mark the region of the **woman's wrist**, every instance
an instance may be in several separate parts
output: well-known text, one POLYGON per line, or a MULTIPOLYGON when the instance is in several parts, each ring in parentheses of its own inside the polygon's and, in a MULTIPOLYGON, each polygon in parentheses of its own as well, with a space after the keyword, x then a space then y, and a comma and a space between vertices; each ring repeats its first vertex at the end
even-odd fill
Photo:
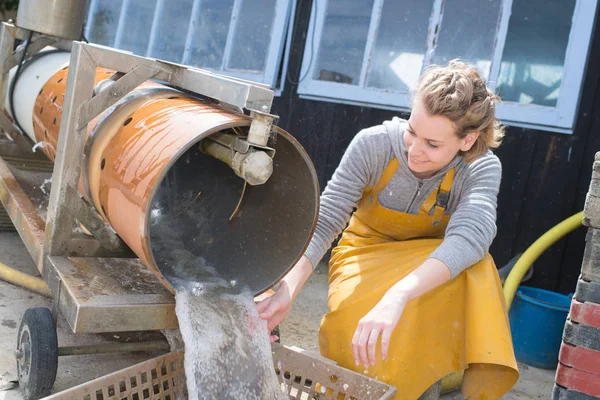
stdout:
POLYGON ((312 273, 314 269, 310 260, 307 256, 303 255, 300 259, 282 280, 287 286, 292 300, 294 300, 301 289, 312 273))
POLYGON ((400 303, 407 303, 415 297, 413 291, 408 287, 406 285, 402 285, 403 281, 399 281, 396 285, 392 286, 386 293, 384 297, 388 298, 392 301, 400 303))

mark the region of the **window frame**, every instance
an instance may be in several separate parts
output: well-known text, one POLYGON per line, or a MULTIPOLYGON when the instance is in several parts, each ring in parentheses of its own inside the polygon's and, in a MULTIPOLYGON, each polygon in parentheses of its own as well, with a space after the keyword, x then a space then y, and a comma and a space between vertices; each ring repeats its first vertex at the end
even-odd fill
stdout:
MULTIPOLYGON (((271 39, 266 55, 264 73, 234 69, 227 69, 227 64, 230 59, 234 40, 238 28, 239 12, 243 1, 253 1, 251 0, 234 0, 228 33, 220 68, 212 68, 190 65, 189 61, 192 39, 198 24, 193 24, 201 10, 202 0, 193 0, 183 54, 179 60, 169 60, 169 61, 241 79, 267 85, 277 93, 281 93, 284 80, 278 80, 282 59, 286 59, 290 46, 286 47, 286 38, 293 23, 291 19, 292 13, 295 8, 295 0, 276 0, 273 23, 271 30, 271 39)), ((157 39, 161 13, 168 0, 156 0, 146 53, 140 55, 152 58, 152 51, 157 39)), ((123 0, 119 14, 119 19, 115 36, 113 43, 107 45, 116 48, 126 28, 125 13, 132 0, 123 0)), ((95 18, 94 12, 96 11, 99 0, 91 0, 88 12, 88 22, 85 28, 85 34, 89 38, 95 18)), ((288 65, 284 60, 284 68, 288 65)), ((281 76, 285 77, 285 69, 281 76)))
MULTIPOLYGON (((576 0, 565 58, 559 96, 555 107, 504 101, 497 106, 497 118, 507 125, 569 134, 573 132, 588 56, 595 20, 597 0, 576 0)), ((328 0, 314 0, 312 7, 300 76, 305 77, 298 85, 299 98, 408 112, 410 111, 411 94, 407 92, 365 87, 364 83, 368 74, 370 59, 384 2, 394 0, 374 0, 370 26, 361 69, 360 83, 356 85, 318 80, 313 78, 324 26, 328 0)), ((491 63, 488 85, 494 91, 497 82, 512 9, 512 0, 503 0, 499 17, 491 63)), ((440 29, 438 29, 443 17, 443 0, 434 0, 430 17, 426 51, 422 71, 429 65, 433 57, 433 52, 429 50, 434 48, 440 29)))

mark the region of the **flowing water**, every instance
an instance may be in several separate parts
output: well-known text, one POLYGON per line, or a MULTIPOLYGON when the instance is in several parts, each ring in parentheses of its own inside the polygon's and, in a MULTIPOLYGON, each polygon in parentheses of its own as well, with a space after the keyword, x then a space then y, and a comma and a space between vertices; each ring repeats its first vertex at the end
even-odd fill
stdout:
POLYGON ((185 369, 189 399, 215 399, 232 400, 242 399, 255 400, 286 399, 274 370, 270 341, 265 321, 259 318, 252 295, 249 291, 241 290, 229 284, 211 282, 187 284, 176 291, 176 311, 185 345, 185 369))

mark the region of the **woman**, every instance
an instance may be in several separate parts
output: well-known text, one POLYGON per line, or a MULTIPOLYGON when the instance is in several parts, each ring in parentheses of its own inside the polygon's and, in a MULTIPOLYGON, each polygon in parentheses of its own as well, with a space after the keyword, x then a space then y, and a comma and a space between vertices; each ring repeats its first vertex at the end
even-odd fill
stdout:
POLYGON ((276 293, 258 305, 259 313, 271 329, 282 321, 290 310, 292 302, 337 235, 346 228, 330 259, 328 311, 322 321, 319 334, 320 353, 343 366, 396 386, 399 399, 416 399, 447 374, 466 369, 461 390, 467 399, 498 399, 518 380, 518 374, 501 287, 496 268, 488 250, 496 232, 496 206, 501 174, 500 161, 489 149, 499 147, 504 132, 495 118, 495 106, 499 99, 487 86, 474 68, 454 59, 447 67, 432 66, 420 79, 408 121, 396 118, 362 131, 353 139, 321 197, 320 215, 315 233, 304 256, 283 279, 276 293))

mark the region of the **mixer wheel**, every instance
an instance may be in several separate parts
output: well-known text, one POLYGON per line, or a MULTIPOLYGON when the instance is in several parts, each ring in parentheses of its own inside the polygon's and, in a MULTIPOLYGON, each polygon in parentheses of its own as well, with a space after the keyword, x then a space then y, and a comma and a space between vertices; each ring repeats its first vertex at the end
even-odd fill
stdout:
POLYGON ((24 400, 35 400, 48 395, 56 378, 58 363, 58 346, 56 330, 50 310, 41 306, 25 310, 19 329, 16 354, 18 379, 24 400))

